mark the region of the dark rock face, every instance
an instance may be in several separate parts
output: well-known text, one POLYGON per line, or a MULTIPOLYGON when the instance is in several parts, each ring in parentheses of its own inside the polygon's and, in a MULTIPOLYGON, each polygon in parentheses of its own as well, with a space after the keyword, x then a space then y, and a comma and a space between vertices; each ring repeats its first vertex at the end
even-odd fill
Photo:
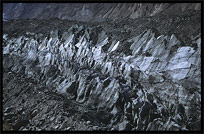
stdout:
MULTIPOLYGON (((82 23, 67 22, 66 28, 58 27, 53 29, 49 27, 41 31, 33 25, 44 26, 46 21, 28 20, 28 27, 24 27, 20 28, 20 21, 13 21, 4 23, 3 46, 3 118, 5 130, 103 130, 119 130, 166 131, 171 130, 176 131, 201 130, 201 120, 201 36, 198 30, 189 41, 176 34, 165 34, 152 28, 141 28, 141 32, 134 32, 134 29, 129 31, 130 35, 126 32, 122 33, 123 28, 114 29, 110 32, 109 26, 115 26, 111 23, 105 26, 101 23, 92 24, 82 23), (14 29, 9 27, 16 25, 14 29)), ((64 21, 55 20, 57 25, 64 21)), ((119 25, 124 23, 120 21, 119 25)))
POLYGON ((133 19, 137 18, 153 16, 161 13, 171 15, 178 15, 184 13, 182 12, 200 10, 201 8, 201 4, 197 3, 141 3, 3 3, 4 20, 13 19, 28 19, 26 18, 33 19, 47 19, 54 18, 74 20, 83 21, 104 21, 121 18, 129 18, 133 19))

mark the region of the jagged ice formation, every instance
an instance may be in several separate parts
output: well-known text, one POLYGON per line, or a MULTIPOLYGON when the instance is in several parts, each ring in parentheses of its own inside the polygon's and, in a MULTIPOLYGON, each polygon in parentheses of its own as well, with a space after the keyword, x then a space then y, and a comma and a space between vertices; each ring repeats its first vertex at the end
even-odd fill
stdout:
POLYGON ((38 83, 44 84, 50 90, 67 98, 70 98, 80 104, 96 111, 94 117, 97 117, 97 113, 101 113, 101 117, 98 117, 98 122, 106 125, 112 130, 199 130, 201 119, 201 52, 201 34, 192 37, 192 45, 184 44, 179 40, 175 34, 168 35, 156 34, 154 30, 148 29, 137 35, 132 38, 128 38, 124 41, 119 40, 111 37, 102 29, 96 34, 97 28, 75 24, 63 32, 57 30, 51 31, 49 35, 42 33, 37 33, 28 32, 24 35, 12 37, 7 34, 3 34, 3 66, 4 70, 9 70, 13 72, 25 74, 28 78, 32 79, 38 83), (131 44, 125 48, 128 53, 123 52, 124 43, 131 44))

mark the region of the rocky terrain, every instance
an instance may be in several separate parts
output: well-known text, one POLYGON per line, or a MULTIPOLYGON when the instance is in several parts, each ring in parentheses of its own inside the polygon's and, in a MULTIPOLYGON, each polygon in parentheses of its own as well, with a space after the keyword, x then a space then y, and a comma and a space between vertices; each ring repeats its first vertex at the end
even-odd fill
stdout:
POLYGON ((159 14, 170 15, 168 16, 175 15, 179 15, 188 11, 201 11, 201 3, 4 3, 3 6, 4 20, 19 19, 47 19, 54 18, 74 20, 81 21, 96 22, 107 21, 120 18, 127 18, 132 19, 155 16, 159 14))
MULTIPOLYGON (((121 131, 125 130, 140 131, 197 131, 201 129, 201 28, 200 24, 201 20, 199 5, 193 4, 190 7, 187 3, 186 8, 182 8, 182 12, 177 14, 165 11, 160 11, 169 4, 160 4, 161 10, 157 11, 147 9, 142 5, 140 14, 147 14, 144 17, 136 15, 129 19, 120 18, 116 15, 114 20, 106 20, 106 22, 82 22, 75 17, 75 21, 56 19, 42 20, 38 19, 16 20, 10 20, 3 23, 3 130, 22 130, 26 131, 30 130, 37 131, 43 130, 72 131, 78 130, 85 131, 90 130, 113 131, 117 130, 121 131), (190 12, 186 9, 193 9, 190 12)), ((169 6, 169 8, 175 7, 179 7, 179 4, 169 6)), ((82 10, 86 9, 82 3, 82 10)), ((114 15, 115 7, 113 11, 109 10, 114 15)), ((134 8, 137 13, 140 9, 134 8)), ((88 6, 87 9, 92 10, 88 6)))

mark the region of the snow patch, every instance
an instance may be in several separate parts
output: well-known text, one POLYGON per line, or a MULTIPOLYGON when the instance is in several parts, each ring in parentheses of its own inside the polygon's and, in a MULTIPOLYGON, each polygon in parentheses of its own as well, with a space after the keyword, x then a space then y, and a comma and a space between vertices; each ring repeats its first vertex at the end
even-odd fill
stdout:
POLYGON ((118 41, 114 46, 110 52, 112 52, 116 50, 118 48, 120 41, 118 41))

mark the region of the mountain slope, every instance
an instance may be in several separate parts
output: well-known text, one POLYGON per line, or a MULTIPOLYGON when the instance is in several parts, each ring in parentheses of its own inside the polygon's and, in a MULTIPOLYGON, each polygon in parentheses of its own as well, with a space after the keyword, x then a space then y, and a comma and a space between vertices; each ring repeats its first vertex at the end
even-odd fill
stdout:
POLYGON ((29 18, 42 19, 47 19, 54 18, 74 20, 83 21, 103 21, 117 19, 125 18, 129 18, 133 19, 137 18, 153 16, 158 14, 171 15, 179 15, 187 11, 193 11, 200 10, 201 6, 199 3, 171 3, 173 4, 167 3, 62 3, 8 3, 4 3, 3 6, 3 14, 4 12, 6 18, 9 19, 25 19, 29 18))

